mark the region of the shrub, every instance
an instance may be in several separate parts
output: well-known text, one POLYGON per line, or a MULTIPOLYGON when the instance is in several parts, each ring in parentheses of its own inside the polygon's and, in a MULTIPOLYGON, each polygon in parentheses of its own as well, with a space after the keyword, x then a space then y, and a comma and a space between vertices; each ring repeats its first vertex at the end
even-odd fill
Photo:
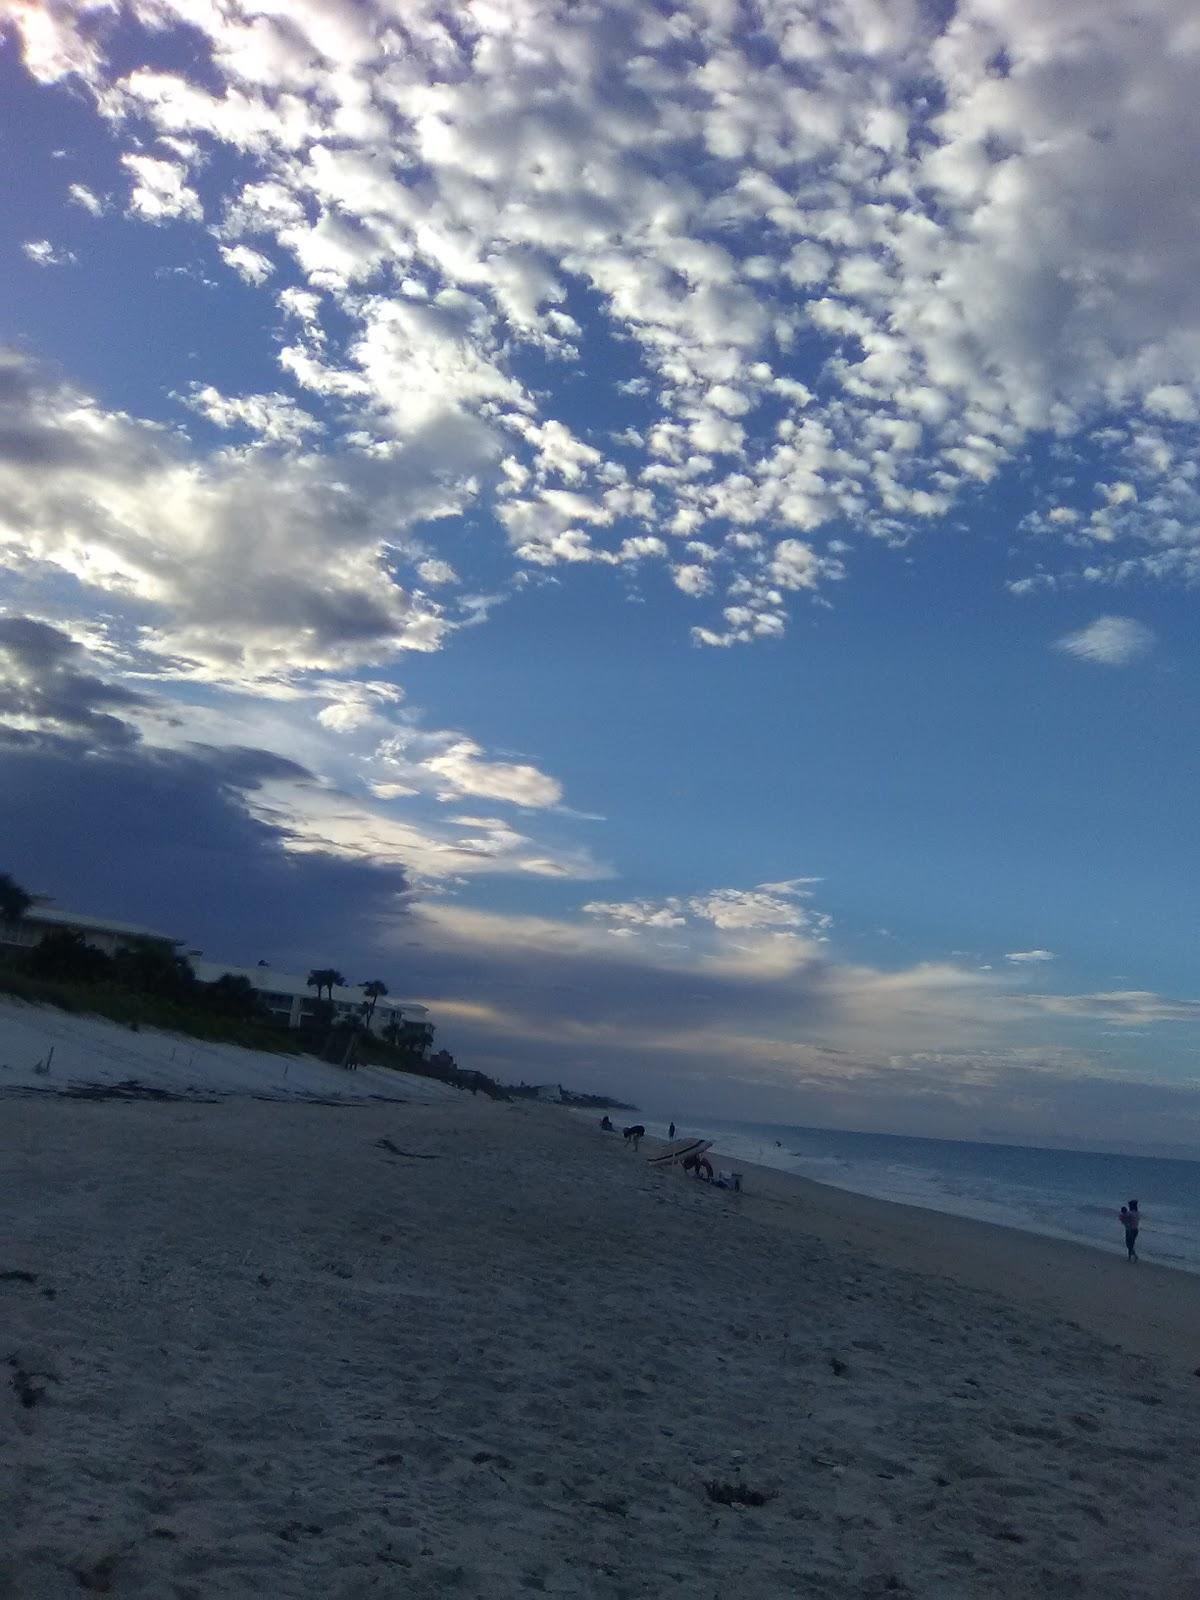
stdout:
POLYGON ((34 977, 59 981, 96 983, 112 977, 114 964, 110 957, 86 941, 81 934, 73 930, 59 929, 45 935, 29 955, 28 969, 34 977))
POLYGON ((200 986, 203 999, 212 1010, 224 1016, 267 1020, 268 1013, 257 991, 246 977, 226 972, 210 983, 200 986))
POLYGON ((129 990, 166 999, 183 1000, 195 997, 201 987, 188 960, 163 944, 147 940, 135 940, 122 947, 113 958, 113 974, 116 981, 129 990))

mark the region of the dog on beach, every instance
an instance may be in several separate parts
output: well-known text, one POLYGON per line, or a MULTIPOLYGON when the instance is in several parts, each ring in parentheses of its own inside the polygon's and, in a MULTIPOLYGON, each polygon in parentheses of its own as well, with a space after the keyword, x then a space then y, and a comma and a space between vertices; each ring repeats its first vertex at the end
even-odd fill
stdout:
POLYGON ((644 1125, 634 1125, 623 1129, 624 1140, 627 1144, 631 1143, 636 1151, 641 1139, 646 1132, 644 1125))

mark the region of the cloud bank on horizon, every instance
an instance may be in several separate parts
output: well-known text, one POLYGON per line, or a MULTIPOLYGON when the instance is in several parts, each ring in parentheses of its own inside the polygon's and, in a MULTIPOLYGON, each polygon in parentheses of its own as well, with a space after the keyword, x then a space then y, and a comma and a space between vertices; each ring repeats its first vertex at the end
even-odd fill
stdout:
MULTIPOLYGON (((852 608, 859 574, 882 549, 899 569, 921 542, 969 533, 979 507, 1008 519, 1007 600, 1046 651, 1123 670, 1158 658, 1145 596, 1184 594, 1200 575, 1195 451, 1200 410, 1200 249, 1188 111, 1200 91, 1200 37, 1190 5, 968 0, 943 12, 888 0, 690 0, 690 4, 508 0, 268 6, 229 0, 0 0, 0 29, 30 92, 90 119, 96 150, 61 149, 61 187, 11 249, 48 293, 87 295, 88 256, 103 241, 189 286, 253 353, 212 346, 188 363, 143 353, 139 405, 124 403, 125 374, 84 381, 70 351, 14 343, 0 361, 0 557, 6 578, 0 710, 28 781, 86 750, 98 786, 195 782, 211 803, 207 826, 293 884, 301 867, 365 885, 364 955, 398 940, 473 1048, 508 1063, 538 1039, 596 1069, 630 1047, 656 1066, 686 1057, 712 1078, 740 1033, 782 1090, 816 1050, 831 1086, 903 1055, 912 1106, 1010 1062, 1079 1079, 1078 1019, 1118 1030, 1192 1021, 1186 1002, 1101 987, 1053 997, 1017 991, 1056 958, 1041 946, 895 964, 849 958, 811 880, 643 887, 595 888, 624 870, 571 807, 591 800, 481 728, 434 727, 401 685, 411 661, 449 652, 514 597, 591 584, 598 607, 650 596, 679 650, 723 655, 774 647, 826 607, 852 608), (577 1028, 544 984, 513 994, 512 951, 571 964, 561 992, 592 986, 608 1010, 577 1028), (716 984, 724 1021, 704 1039, 665 995, 696 981, 716 984), (518 897, 583 882, 590 888, 542 917, 518 897), (485 890, 500 879, 518 899, 489 910, 485 890), (642 986, 660 998, 661 1026, 639 1011, 642 986)), ((780 841, 779 873, 812 867, 780 841)))

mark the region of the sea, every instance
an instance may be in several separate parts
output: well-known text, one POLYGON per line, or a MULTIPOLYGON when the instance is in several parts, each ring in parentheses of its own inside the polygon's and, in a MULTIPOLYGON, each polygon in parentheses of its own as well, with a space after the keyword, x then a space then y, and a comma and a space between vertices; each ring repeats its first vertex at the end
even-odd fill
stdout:
MULTIPOLYGON (((1138 1246, 1141 1258, 1200 1274, 1200 1161, 831 1130, 804 1127, 712 1120, 703 1124, 677 1123, 677 1137, 710 1137, 724 1155, 790 1172, 848 1191, 1079 1242, 1124 1255, 1123 1232, 1116 1213, 1129 1198, 1136 1198, 1145 1217, 1138 1246)), ((665 1138, 668 1124, 645 1119, 649 1133, 665 1138)))

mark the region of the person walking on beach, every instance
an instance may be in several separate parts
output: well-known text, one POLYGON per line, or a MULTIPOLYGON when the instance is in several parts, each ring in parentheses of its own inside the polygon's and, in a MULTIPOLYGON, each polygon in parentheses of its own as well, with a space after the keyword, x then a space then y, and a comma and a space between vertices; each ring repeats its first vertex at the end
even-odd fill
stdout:
POLYGON ((675 1137, 675 1131, 676 1131, 674 1122, 672 1121, 669 1125, 668 1137, 673 1140, 675 1137))
POLYGON ((1137 1243, 1141 1217, 1136 1199, 1131 1199, 1120 1211, 1119 1216, 1125 1230, 1125 1239, 1128 1260, 1132 1263, 1138 1262, 1137 1243))

